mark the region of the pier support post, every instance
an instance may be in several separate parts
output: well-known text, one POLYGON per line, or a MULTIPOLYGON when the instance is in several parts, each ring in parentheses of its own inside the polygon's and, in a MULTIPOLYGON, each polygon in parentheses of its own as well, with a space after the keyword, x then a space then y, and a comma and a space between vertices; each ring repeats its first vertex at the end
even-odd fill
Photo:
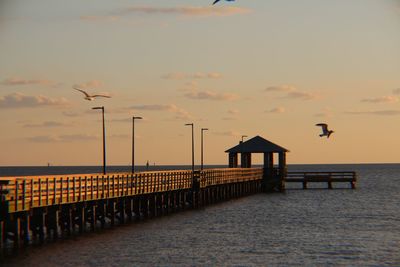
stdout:
POLYGON ((20 233, 21 229, 20 220, 19 216, 12 216, 14 217, 13 220, 13 241, 14 249, 19 249, 20 247, 20 233))
POLYGON ((23 241, 23 245, 25 246, 29 245, 30 238, 29 229, 29 212, 23 212, 23 214, 21 214, 21 235, 21 240, 23 241))
POLYGON ((0 256, 2 252, 4 247, 5 233, 5 223, 4 221, 0 221, 0 256))

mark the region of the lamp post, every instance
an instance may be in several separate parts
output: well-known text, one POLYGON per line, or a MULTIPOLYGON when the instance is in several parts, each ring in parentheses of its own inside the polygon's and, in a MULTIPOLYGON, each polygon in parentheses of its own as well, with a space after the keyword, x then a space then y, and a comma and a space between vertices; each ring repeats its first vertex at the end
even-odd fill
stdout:
POLYGON ((137 119, 144 119, 141 117, 137 117, 133 116, 132 119, 132 173, 134 173, 134 153, 135 155, 134 150, 135 152, 134 147, 134 142, 135 136, 134 137, 135 130, 134 132, 135 127, 134 129, 135 121, 137 119))
POLYGON ((201 128, 201 170, 203 170, 203 132, 209 130, 208 128, 201 128))
POLYGON ((192 176, 194 173, 194 124, 192 123, 187 123, 189 124, 185 124, 185 126, 191 126, 192 130, 192 176))
POLYGON ((242 135, 241 137, 241 141, 243 144, 244 138, 245 137, 249 137, 246 135, 242 135))
POLYGON ((102 107, 94 107, 91 109, 98 110, 96 109, 101 109, 102 111, 102 116, 103 134, 103 174, 106 174, 106 153, 105 136, 105 124, 104 113, 105 111, 104 106, 100 106, 102 107))

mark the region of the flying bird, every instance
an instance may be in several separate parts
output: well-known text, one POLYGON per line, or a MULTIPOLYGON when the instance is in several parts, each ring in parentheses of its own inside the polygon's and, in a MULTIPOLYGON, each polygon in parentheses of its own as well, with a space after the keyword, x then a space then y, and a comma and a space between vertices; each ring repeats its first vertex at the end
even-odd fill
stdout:
MULTIPOLYGON (((215 0, 212 5, 213 5, 220 1, 221 0, 215 0)), ((236 0, 226 0, 224 1, 230 1, 228 2, 234 1, 236 0)))
POLYGON ((334 131, 330 130, 328 130, 328 125, 325 123, 319 123, 317 124, 316 125, 316 126, 320 126, 322 129, 322 134, 319 135, 320 137, 327 136, 328 139, 330 136, 334 131))
POLYGON ((94 95, 90 95, 86 92, 83 90, 76 87, 74 87, 72 88, 81 92, 86 96, 83 98, 89 101, 95 100, 93 99, 97 97, 102 97, 111 98, 111 96, 105 95, 96 94, 94 95))

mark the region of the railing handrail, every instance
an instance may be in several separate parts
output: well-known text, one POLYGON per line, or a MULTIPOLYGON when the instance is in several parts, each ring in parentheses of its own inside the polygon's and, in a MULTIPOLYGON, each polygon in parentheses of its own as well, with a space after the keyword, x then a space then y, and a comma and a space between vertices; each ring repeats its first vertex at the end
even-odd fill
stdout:
MULTIPOLYGON (((157 171, 130 173, 90 174, 79 174, 35 176, 2 177, 0 184, 1 193, 0 201, 9 201, 9 209, 13 212, 23 210, 27 210, 33 207, 37 207, 58 204, 62 204, 125 196, 169 191, 187 189, 193 188, 192 170, 169 170, 165 171, 157 171)), ((205 187, 219 184, 239 182, 262 179, 263 172, 262 168, 221 168, 219 169, 211 169, 197 170, 200 180, 200 186, 205 187)))

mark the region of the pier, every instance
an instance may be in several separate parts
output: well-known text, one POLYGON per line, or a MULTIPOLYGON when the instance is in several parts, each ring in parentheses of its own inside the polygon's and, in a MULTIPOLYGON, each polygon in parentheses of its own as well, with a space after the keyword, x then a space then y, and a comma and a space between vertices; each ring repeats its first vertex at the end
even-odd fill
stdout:
POLYGON ((55 175, 45 176, 0 177, 0 256, 6 251, 23 247, 33 244, 39 244, 80 233, 89 232, 133 221, 165 215, 183 210, 199 208, 222 201, 254 194, 269 192, 284 192, 286 183, 300 182, 305 190, 310 182, 328 183, 328 188, 332 188, 332 183, 347 182, 351 184, 351 188, 355 188, 356 172, 287 172, 286 155, 288 150, 261 137, 257 136, 228 150, 229 168, 215 169, 201 169, 128 173, 55 175), (252 168, 251 153, 264 153, 264 167, 252 168), (278 164, 274 164, 274 154, 278 154, 278 164), (238 156, 241 152, 241 167, 238 166, 238 156))
POLYGON ((288 172, 285 179, 285 183, 301 183, 303 189, 307 189, 309 183, 326 183, 328 189, 333 189, 333 183, 348 183, 351 189, 355 189, 356 187, 357 176, 356 172, 342 171, 340 172, 288 172))
POLYGON ((190 170, 131 173, 125 174, 121 173, 102 175, 86 175, 26 177, 8 177, 0 178, 0 249, 9 248, 15 249, 34 243, 40 243, 76 233, 81 233, 125 223, 130 221, 159 216, 187 209, 197 208, 225 200, 262 192, 265 188, 263 185, 264 172, 262 168, 231 168, 225 169, 190 170))

